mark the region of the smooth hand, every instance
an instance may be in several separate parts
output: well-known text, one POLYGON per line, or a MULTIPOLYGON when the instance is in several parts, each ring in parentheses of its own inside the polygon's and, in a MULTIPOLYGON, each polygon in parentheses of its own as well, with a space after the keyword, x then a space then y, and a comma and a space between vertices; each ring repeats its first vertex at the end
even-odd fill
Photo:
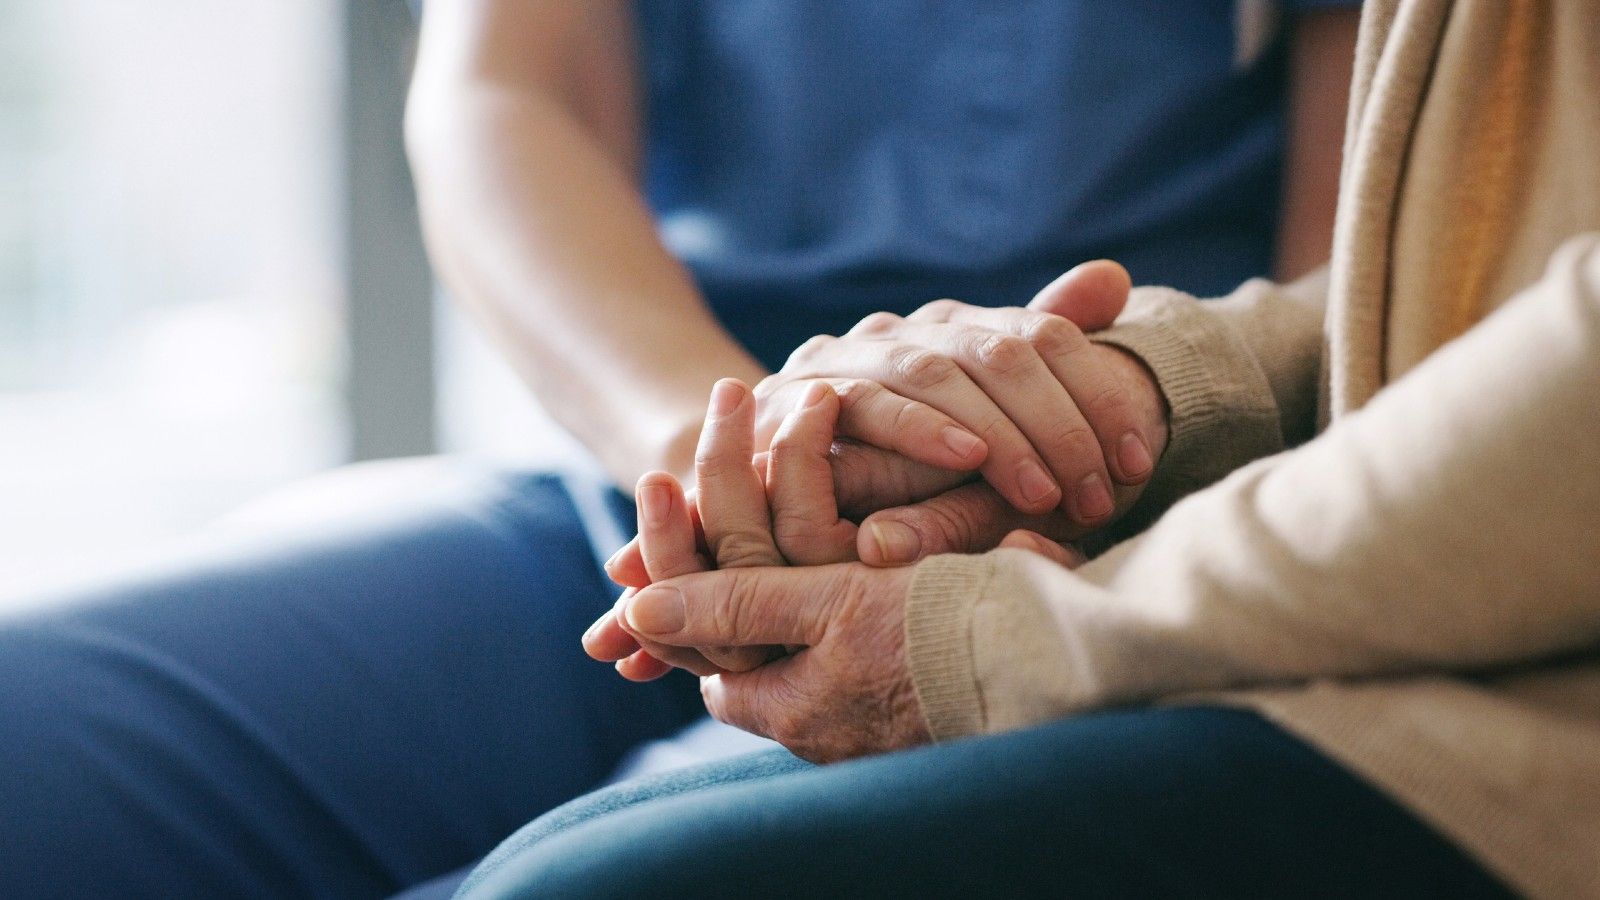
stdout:
MULTIPOLYGON (((843 339, 821 339, 758 387, 757 446, 773 431, 772 416, 790 413, 807 387, 823 381, 841 396, 837 438, 829 455, 838 510, 864 527, 848 535, 829 524, 816 529, 776 505, 776 547, 790 563, 806 564, 855 559, 875 565, 901 565, 940 552, 977 552, 993 548, 1011 531, 1028 528, 1061 542, 1075 539, 1106 525, 1135 502, 1167 442, 1166 400, 1142 362, 1119 349, 1086 341, 1082 332, 1105 327, 1122 311, 1129 290, 1126 270, 1107 260, 1078 266, 1042 291, 1025 309, 985 309, 941 300, 904 319, 885 315, 870 317, 843 339), (1047 461, 1052 485, 1077 484, 1067 501, 1036 512, 1019 499, 1024 471, 1033 480, 1047 461), (951 430, 985 435, 980 452, 963 459, 935 459, 951 451, 937 440, 951 430), (1098 492, 1112 472, 1108 513, 1098 492), (970 471, 981 458, 984 481, 974 482, 970 471), (890 379, 890 388, 868 378, 869 374, 890 379), (930 367, 941 377, 925 384, 930 367), (1012 364, 994 366, 997 353, 1012 364)), ((639 588, 651 582, 634 545, 615 557, 607 570, 617 582, 639 588)))
POLYGON ((845 401, 840 434, 898 454, 908 460, 955 468, 916 454, 932 442, 925 429, 902 427, 922 408, 944 415, 983 440, 984 456, 978 471, 1018 511, 1040 514, 1059 509, 1085 529, 1104 525, 1115 513, 1114 485, 1141 485, 1151 474, 1159 447, 1150 422, 1102 353, 1083 333, 1109 324, 1124 306, 1130 285, 1125 269, 1111 261, 1096 261, 1076 268, 1045 289, 1027 308, 985 308, 945 299, 931 303, 904 318, 886 312, 871 315, 842 337, 816 337, 797 349, 782 369, 756 386, 764 417, 782 414, 809 381, 828 380, 845 401), (853 394, 872 398, 874 432, 848 429, 853 394))

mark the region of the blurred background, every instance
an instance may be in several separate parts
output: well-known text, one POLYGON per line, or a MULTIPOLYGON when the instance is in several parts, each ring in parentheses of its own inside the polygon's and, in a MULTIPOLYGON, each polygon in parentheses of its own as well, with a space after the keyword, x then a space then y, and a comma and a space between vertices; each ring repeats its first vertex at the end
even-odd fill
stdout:
POLYGON ((116 569, 273 488, 347 462, 445 451, 472 451, 539 462, 560 457, 562 443, 472 331, 436 300, 422 251, 401 141, 401 118, 416 23, 403 0, 6 0, 0 19, 0 605, 18 603, 56 583, 116 569))

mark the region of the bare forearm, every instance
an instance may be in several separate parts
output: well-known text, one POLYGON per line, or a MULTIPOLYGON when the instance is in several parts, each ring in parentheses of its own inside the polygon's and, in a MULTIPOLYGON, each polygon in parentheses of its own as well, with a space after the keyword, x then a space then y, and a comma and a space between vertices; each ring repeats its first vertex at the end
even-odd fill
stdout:
POLYGON ((684 268, 663 247, 632 175, 628 149, 577 109, 574 99, 537 85, 472 74, 420 72, 408 116, 408 136, 430 250, 449 292, 478 316, 547 409, 598 456, 613 476, 626 485, 653 468, 688 473, 707 392, 718 376, 760 379, 765 373, 716 322, 684 268))

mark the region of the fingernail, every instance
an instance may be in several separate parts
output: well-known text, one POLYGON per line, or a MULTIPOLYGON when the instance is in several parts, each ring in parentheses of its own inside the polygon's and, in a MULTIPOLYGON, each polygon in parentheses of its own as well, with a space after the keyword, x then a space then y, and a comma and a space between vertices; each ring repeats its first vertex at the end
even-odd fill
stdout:
POLYGON ((1154 465, 1150 451, 1140 436, 1135 432, 1129 432, 1121 438, 1118 448, 1118 460, 1124 476, 1129 477, 1138 477, 1148 472, 1154 465))
POLYGON ((829 386, 823 382, 813 382, 807 389, 802 400, 802 407, 807 408, 815 407, 823 401, 829 391, 829 386))
POLYGON ((737 383, 730 380, 722 380, 715 384, 711 395, 710 408, 711 414, 719 417, 729 415, 738 407, 742 394, 737 383))
POLYGON ((665 485, 657 484, 648 484, 640 488, 639 493, 640 508, 647 525, 654 527, 658 527, 664 524, 668 517, 671 501, 669 493, 665 485))
POLYGON ((1115 505, 1105 481, 1097 474, 1091 474, 1080 482, 1077 493, 1077 502, 1080 518, 1086 521, 1098 519, 1110 513, 1115 505))
POLYGON ((640 632, 651 634, 671 634, 679 631, 684 627, 686 620, 684 597, 678 589, 671 587, 651 587, 637 594, 626 608, 625 615, 630 626, 640 632))
POLYGON ((1031 504, 1039 504, 1058 493, 1059 487, 1037 462, 1026 460, 1018 468, 1018 484, 1025 500, 1031 504))
POLYGON ((877 546, 884 563, 904 563, 914 561, 922 551, 920 537, 914 529, 904 523, 891 520, 871 523, 870 527, 872 539, 877 546))
POLYGON ((962 429, 952 426, 948 426, 943 429, 941 436, 944 444, 959 457, 964 459, 973 455, 982 444, 981 440, 976 436, 962 429))
POLYGON ((602 567, 608 572, 615 567, 619 559, 627 548, 626 544, 611 555, 606 561, 602 567))

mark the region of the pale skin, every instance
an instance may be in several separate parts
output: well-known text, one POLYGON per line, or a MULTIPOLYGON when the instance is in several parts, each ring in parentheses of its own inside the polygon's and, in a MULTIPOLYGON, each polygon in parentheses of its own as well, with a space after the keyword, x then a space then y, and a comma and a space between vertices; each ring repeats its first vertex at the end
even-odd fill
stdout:
MULTIPOLYGON (((1012 332, 1015 324, 950 303, 936 304, 921 320, 869 320, 857 334, 813 350, 772 380, 716 323, 685 270, 661 245, 638 186, 639 106, 626 2, 462 0, 428 5, 406 127, 430 249, 449 291, 484 320, 543 404, 623 483, 656 469, 687 478, 699 438, 701 398, 716 377, 730 375, 762 386, 755 401, 762 444, 815 380, 832 385, 841 404, 835 431, 855 443, 834 458, 835 490, 856 514, 882 510, 864 522, 851 554, 887 566, 935 552, 985 549, 1029 513, 1053 536, 1076 534, 1112 520, 1102 493, 1120 502, 1150 474, 1126 437, 1136 433, 1153 467, 1165 439, 1150 432, 1149 404, 1097 404, 1103 393, 1076 394, 1064 375, 1045 385, 1040 372, 1058 373, 1049 349, 1066 332, 1012 332), (1057 413, 1043 417, 1017 405, 1024 381, 1057 413), (981 326, 1005 337, 961 338, 945 326, 981 326), (986 483, 965 483, 975 469, 986 483)), ((1350 61, 1317 44, 1354 31, 1353 16, 1313 30, 1304 16, 1293 38, 1293 98, 1288 179, 1278 272, 1289 276, 1326 256, 1338 162, 1329 142, 1301 134, 1308 123, 1326 126, 1329 109, 1342 109, 1350 61)), ((1118 351, 1088 344, 1101 363, 1076 367, 1109 383, 1143 377, 1138 363, 1118 351)), ((1080 332, 1104 326, 1110 319, 1082 307, 1056 316, 1080 332)), ((819 548, 799 547, 797 557, 836 552, 825 536, 819 548)), ((798 545, 819 539, 782 533, 773 540, 798 545)))
MULTIPOLYGON (((651 680, 677 665, 701 675, 706 708, 719 720, 777 740, 806 760, 825 762, 915 745, 929 740, 906 666, 903 636, 904 605, 912 570, 849 563, 786 569, 770 527, 769 504, 805 521, 810 529, 847 536, 856 527, 840 517, 832 498, 829 456, 841 403, 826 382, 813 382, 778 430, 764 473, 752 462, 754 397, 742 383, 730 379, 717 383, 704 428, 696 494, 705 532, 700 541, 684 491, 667 472, 643 477, 638 488, 642 560, 656 584, 624 594, 615 609, 619 630, 590 629, 583 642, 592 656, 615 661, 620 674, 634 680, 651 680), (739 647, 750 658, 730 669, 715 658, 739 647), (735 558, 721 545, 736 530, 748 541, 735 558), (730 567, 710 571, 712 558, 730 560, 730 567)), ((1000 544, 1038 552, 1070 567, 1082 560, 1072 551, 1031 531, 1018 530, 1000 544)))
MULTIPOLYGON (((767 453, 771 507, 726 502, 728 453, 737 457, 734 473, 745 468, 757 444, 750 442, 757 415, 755 402, 718 411, 731 382, 719 382, 702 434, 694 499, 683 502, 684 520, 702 524, 709 559, 719 568, 775 564, 817 565, 861 559, 877 565, 904 564, 941 548, 993 547, 1009 531, 1025 527, 1062 540, 1080 537, 1111 520, 1135 501, 1166 441, 1166 408, 1159 389, 1144 366, 1121 351, 1089 343, 1069 320, 1051 311, 1113 319, 1130 291, 1126 272, 1114 263, 1102 261, 1075 269, 1053 283, 1026 309, 985 309, 940 301, 908 317, 853 330, 836 344, 861 344, 860 358, 881 357, 906 346, 893 336, 903 324, 929 342, 976 348, 1030 334, 1039 345, 1027 344, 1040 371, 1037 378, 1020 364, 992 373, 975 366, 985 387, 977 392, 991 407, 1033 410, 1037 384, 1049 384, 1064 395, 1100 399, 1084 406, 1113 424, 1111 428, 1081 424, 1083 457, 1099 462, 1096 433, 1134 437, 1147 457, 1135 484, 1119 485, 1106 513, 1085 522, 1055 506, 1032 514, 1016 509, 989 484, 976 482, 957 487, 971 474, 908 464, 891 466, 860 481, 880 483, 874 501, 922 502, 911 508, 870 514, 859 528, 838 513, 850 514, 855 492, 835 490, 834 477, 848 468, 857 446, 836 443, 831 429, 819 447, 798 455, 822 469, 804 483, 827 494, 814 498, 795 488, 796 477, 778 477, 782 464, 797 455, 785 436, 791 433, 788 416, 767 453), (733 414, 744 443, 712 439, 733 414)), ((650 499, 641 491, 640 537, 608 562, 607 571, 620 583, 639 589, 659 579, 648 561, 650 499)), ((599 620, 586 638, 614 651, 636 650, 613 611, 599 620)), ((837 380, 805 372, 782 384, 804 398, 823 387, 836 398, 837 380)), ((742 669, 760 663, 761 654, 706 652, 725 668, 742 669)), ((947 383, 959 390, 973 390, 961 367, 952 363, 947 383)), ((745 473, 745 495, 760 494, 745 473)), ((649 475, 640 485, 656 492, 649 475)), ((937 384, 929 401, 941 403, 937 384)))
MULTIPOLYGON (((407 136, 430 250, 448 291, 482 320, 544 406, 594 453, 618 483, 629 484, 649 470, 689 478, 707 389, 720 376, 758 385, 768 374, 717 323, 682 265, 662 246, 639 188, 640 110, 630 5, 622 0, 458 0, 427 5, 407 118, 407 136)), ((1083 482, 1091 474, 1115 488, 1138 482, 1136 458, 1120 455, 1127 414, 1094 433, 1092 453, 1080 428, 1013 410, 1002 422, 970 390, 941 394, 940 418, 903 411, 915 404, 929 355, 859 356, 859 347, 815 347, 810 372, 791 371, 758 390, 758 439, 767 439, 797 398, 799 376, 828 377, 842 399, 839 434, 939 469, 980 472, 999 494, 1023 512, 1055 507, 1086 525, 1104 505, 1100 489, 1083 482), (909 419, 928 423, 915 433, 887 426, 909 419)), ((1354 18, 1344 13, 1311 13, 1298 20, 1293 40, 1291 135, 1279 271, 1290 276, 1326 257, 1339 141, 1324 133, 1342 105, 1350 61, 1339 42, 1354 35, 1354 18)), ((943 344, 903 322, 893 339, 918 346, 960 368, 976 389, 987 387, 970 366, 981 348, 943 344)), ((887 463, 864 450, 839 473, 839 491, 872 501, 887 463)), ((1069 390, 1046 386, 1039 398, 1075 422, 1068 403, 1092 426, 1098 413, 1069 390)), ((1073 319, 1085 331, 1105 323, 1092 317, 1073 319)), ((1012 341, 998 351, 1027 356, 1012 341)))

